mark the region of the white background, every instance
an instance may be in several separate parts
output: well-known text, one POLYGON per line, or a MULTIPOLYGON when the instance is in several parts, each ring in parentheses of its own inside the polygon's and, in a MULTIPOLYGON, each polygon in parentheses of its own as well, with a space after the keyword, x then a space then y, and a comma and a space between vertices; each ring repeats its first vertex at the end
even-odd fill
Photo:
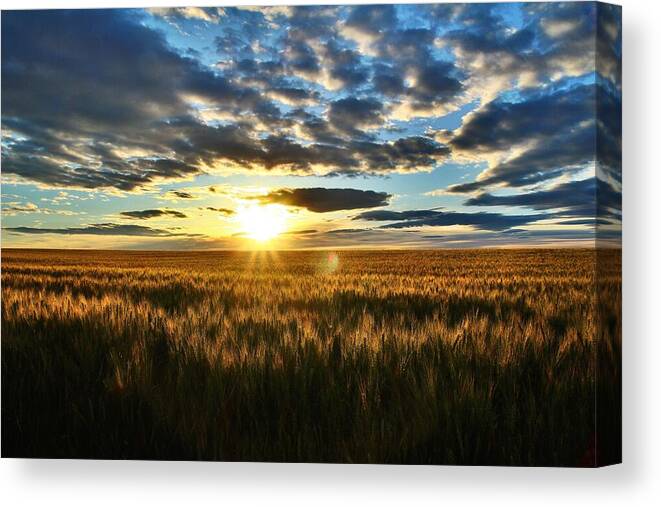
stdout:
MULTIPOLYGON (((661 167, 657 150, 661 149, 660 104, 661 1, 622 0, 624 33, 624 401, 624 464, 603 469, 552 469, 280 464, 24 460, 1 459, 0 464, 0 494, 5 505, 123 505, 195 506, 207 503, 234 505, 355 505, 408 505, 432 504, 500 506, 647 505, 661 501, 661 412, 659 408, 661 359, 660 298, 661 246, 659 242, 661 167)), ((1 9, 22 8, 214 5, 251 4, 245 1, 128 0, 95 2, 91 0, 0 0, 1 9)), ((313 2, 260 0, 252 3, 309 3, 313 2)))

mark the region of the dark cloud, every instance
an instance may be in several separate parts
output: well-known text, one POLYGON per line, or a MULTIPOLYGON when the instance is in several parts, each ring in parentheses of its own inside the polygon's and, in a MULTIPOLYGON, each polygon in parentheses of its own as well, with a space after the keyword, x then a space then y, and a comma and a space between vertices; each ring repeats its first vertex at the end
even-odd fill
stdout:
MULTIPOLYGON (((359 6, 354 8, 345 23, 347 35, 362 44, 367 40, 371 49, 378 57, 373 65, 372 84, 375 90, 397 100, 404 107, 399 109, 400 115, 405 117, 428 116, 453 103, 464 91, 463 74, 452 61, 439 59, 434 56, 435 29, 419 27, 411 28, 401 28, 395 7, 391 5, 385 6, 359 6), (407 78, 412 78, 414 82, 410 87, 406 85, 407 78)), ((426 24, 438 17, 437 13, 431 13, 430 17, 424 20, 426 24)), ((428 7, 422 7, 423 11, 428 7)))
MULTIPOLYGON (((334 16, 309 16, 308 23, 313 20, 317 23, 314 37, 322 37, 323 41, 313 49, 308 38, 301 38, 298 29, 291 28, 283 40, 285 61, 292 68, 304 77, 331 88, 338 84, 345 89, 361 87, 370 80, 374 90, 406 104, 408 115, 429 115, 443 105, 456 99, 463 91, 462 74, 452 62, 434 58, 435 29, 419 27, 400 28, 396 10, 392 5, 353 6, 338 33, 328 28, 337 25, 334 16), (358 46, 364 45, 360 38, 366 37, 372 50, 379 57, 369 61, 361 52, 354 49, 345 37, 350 41, 358 40, 358 46), (405 86, 405 76, 414 77, 415 85, 405 86)), ((294 14, 286 22, 293 23, 294 14)))
POLYGON ((472 226, 476 229, 490 231, 502 231, 548 218, 544 215, 506 215, 498 213, 488 213, 484 212, 472 213, 454 212, 431 210, 414 210, 398 212, 386 210, 366 211, 353 218, 353 220, 359 220, 383 222, 392 222, 379 227, 383 229, 391 229, 414 228, 428 226, 450 226, 457 225, 472 226))
POLYGON ((278 87, 270 89, 270 93, 275 99, 280 100, 289 104, 304 104, 310 102, 314 102, 318 101, 320 97, 318 92, 312 91, 304 88, 286 87, 278 87))
POLYGON ((384 112, 384 105, 380 102, 374 99, 370 98, 361 99, 353 97, 348 97, 331 103, 329 107, 328 116, 329 121, 333 127, 342 131, 351 133, 356 132, 356 128, 374 128, 379 126, 385 121, 384 112))
POLYGON ((296 109, 290 112, 289 117, 293 119, 298 125, 304 136, 320 143, 335 145, 339 145, 343 144, 343 140, 327 120, 319 117, 302 109, 296 109))
MULTIPOLYGON (((448 148, 429 138, 417 137, 402 138, 392 142, 374 143, 364 143, 369 137, 357 132, 350 133, 361 141, 344 140, 333 135, 335 128, 332 124, 311 116, 302 128, 320 141, 310 144, 304 144, 293 137, 285 134, 272 134, 259 139, 253 138, 244 127, 236 126, 207 127, 191 123, 172 124, 172 127, 187 135, 188 143, 179 146, 178 152, 194 159, 199 163, 212 165, 221 153, 224 160, 232 162, 244 170, 255 169, 281 169, 300 174, 309 174, 320 170, 330 174, 349 173, 381 173, 395 170, 414 171, 428 168, 449 155, 448 148)), ((334 118, 339 124, 348 120, 350 113, 343 111, 334 118)), ((373 117, 379 117, 378 106, 374 106, 373 117)), ((349 128, 349 123, 342 125, 349 128)))
POLYGON ((617 5, 602 4, 598 3, 597 9, 596 50, 597 55, 596 60, 597 71, 602 78, 608 80, 612 86, 619 90, 621 89, 622 60, 622 37, 621 14, 621 7, 617 5))
POLYGON ((469 115, 457 134, 451 141, 452 147, 458 150, 485 153, 507 149, 514 145, 529 141, 531 139, 548 139, 594 117, 595 100, 594 85, 564 89, 548 94, 530 94, 519 101, 495 100, 469 115))
POLYGON ((405 89, 404 79, 401 73, 397 69, 392 66, 384 64, 377 64, 374 68, 374 75, 372 79, 373 85, 376 91, 386 96, 395 97, 404 93, 405 89))
POLYGON ((599 85, 579 85, 550 91, 543 89, 526 94, 518 101, 496 100, 487 104, 466 118, 463 125, 449 142, 455 153, 471 157, 488 156, 495 160, 475 181, 451 186, 448 190, 455 193, 474 192, 493 185, 517 187, 538 183, 582 170, 595 162, 595 145, 597 149, 597 157, 604 169, 613 168, 614 173, 620 173, 619 162, 621 155, 621 122, 618 115, 620 98, 599 85), (598 118, 603 117, 605 121, 595 121, 595 110, 598 118), (512 156, 512 148, 518 148, 518 152, 512 156))
POLYGON ((606 83, 597 87, 596 93, 597 98, 596 115, 597 126, 596 135, 596 151, 597 173, 599 178, 616 182, 621 184, 622 178, 622 103, 621 92, 616 88, 609 87, 606 83))
POLYGON ((167 196, 172 196, 179 199, 195 199, 195 196, 189 192, 176 190, 171 190, 166 193, 167 196))
POLYGON ((510 53, 516 54, 530 50, 535 37, 535 31, 528 26, 515 30, 505 22, 504 18, 496 12, 496 4, 467 4, 452 12, 447 13, 452 21, 462 23, 462 27, 452 30, 445 34, 444 38, 459 46, 463 51, 486 54, 501 53, 510 53))
POLYGON ((93 235, 116 236, 135 236, 158 237, 199 237, 202 235, 194 234, 178 233, 163 229, 152 228, 145 226, 128 224, 100 223, 79 227, 53 228, 17 227, 5 227, 2 229, 12 233, 21 234, 50 234, 73 235, 93 235))
POLYGON ((491 167, 475 182, 454 185, 448 188, 451 193, 464 193, 476 191, 492 185, 503 185, 511 187, 519 187, 538 183, 567 174, 578 171, 594 161, 595 133, 594 124, 586 124, 575 131, 562 140, 563 144, 558 144, 562 139, 555 139, 554 143, 540 144, 509 160, 491 167))
POLYGON ((216 50, 220 53, 229 56, 253 56, 253 49, 251 45, 251 41, 238 29, 229 29, 221 36, 216 36, 214 43, 216 50))
POLYGON ((356 154, 342 146, 335 146, 323 144, 316 144, 304 145, 288 137, 281 135, 270 135, 263 140, 263 150, 254 160, 268 169, 279 167, 287 167, 294 171, 306 173, 311 172, 311 167, 316 165, 330 167, 347 167, 360 168, 360 160, 356 158, 356 154))
POLYGON ((286 66, 294 72, 296 72, 309 79, 313 78, 319 74, 321 70, 321 65, 318 57, 313 49, 304 39, 294 38, 290 31, 287 38, 283 40, 286 66))
POLYGON ((338 7, 334 6, 291 6, 289 10, 291 14, 286 18, 286 22, 289 27, 289 32, 296 38, 303 39, 327 37, 334 35, 334 27, 338 17, 338 7))
POLYGON ((326 235, 360 235, 365 233, 369 233, 373 231, 373 229, 348 228, 347 228, 340 229, 335 229, 323 232, 326 235))
POLYGON ((582 225, 594 227, 598 225, 609 225, 613 223, 610 220, 594 217, 590 218, 584 218, 576 219, 562 220, 555 223, 561 225, 571 225, 569 226, 582 225))
POLYGON ((263 14, 259 12, 240 9, 232 7, 223 7, 223 22, 220 28, 221 34, 214 37, 214 47, 223 57, 232 60, 245 57, 250 58, 254 56, 255 48, 255 44, 259 42, 262 35, 268 28, 267 22, 263 14))
POLYGON ((377 47, 380 54, 401 62, 407 62, 413 64, 417 61, 430 59, 430 48, 434 41, 435 35, 432 30, 425 28, 410 28, 406 29, 389 30, 379 41, 377 47))
MULTIPOLYGON (((263 169, 307 173, 352 174, 425 169, 440 159, 440 149, 415 157, 408 153, 409 139, 380 144, 387 156, 374 156, 379 144, 370 145, 368 157, 363 156, 361 145, 339 137, 337 131, 361 141, 371 139, 359 129, 384 122, 384 105, 375 99, 349 98, 334 105, 328 120, 306 112, 307 118, 284 117, 267 95, 293 104, 316 101, 319 93, 283 76, 288 66, 304 68, 301 58, 317 59, 316 53, 307 43, 292 35, 290 61, 242 59, 226 76, 172 50, 161 35, 141 24, 137 11, 93 11, 13 12, 3 16, 3 135, 3 170, 30 180, 56 186, 132 190, 170 179, 187 179, 211 167, 222 165, 240 170, 263 169), (204 124, 189 101, 201 102, 211 111, 237 118, 230 124, 204 124), (296 138, 292 129, 294 125, 315 141, 313 145, 296 138), (258 123, 280 133, 266 136, 255 129, 258 123), (356 106, 359 117, 345 106, 356 106), (246 112, 251 121, 239 119, 246 112)), ((364 79, 358 54, 336 42, 326 46, 331 53, 337 80, 357 84, 364 79), (347 65, 347 72, 338 70, 347 65)), ((302 15, 309 27, 314 16, 302 15)))
POLYGON ((621 26, 618 9, 586 3, 516 5, 521 18, 515 27, 496 4, 397 7, 390 5, 338 7, 293 7, 283 11, 199 8, 168 8, 151 10, 171 22, 212 21, 217 66, 205 65, 196 51, 174 50, 163 34, 148 27, 155 21, 140 11, 112 10, 8 12, 2 15, 2 163, 4 172, 48 185, 132 191, 169 180, 185 180, 218 166, 234 172, 255 170, 300 174, 351 175, 430 170, 454 153, 491 164, 476 181, 450 187, 453 192, 479 192, 490 186, 517 187, 539 183, 585 169, 594 151, 590 143, 597 137, 597 169, 603 180, 621 181, 621 111, 620 86, 621 26), (447 146, 423 135, 416 125, 407 124, 401 139, 380 135, 398 119, 440 116, 479 95, 485 103, 468 117, 447 146), (598 36, 598 86, 576 84, 573 78, 595 71, 595 32, 598 36))
POLYGON ((493 96, 518 84, 526 86, 555 81, 567 76, 580 76, 594 70, 595 58, 595 30, 594 25, 596 4, 588 2, 566 2, 562 3, 528 3, 522 5, 522 26, 515 28, 500 14, 497 4, 467 4, 447 13, 449 23, 461 26, 444 34, 442 38, 443 43, 454 51, 460 65, 471 73, 471 84, 479 93, 493 96))
POLYGON ((286 74, 286 68, 283 60, 276 58, 269 60, 258 60, 251 58, 245 58, 237 61, 221 62, 221 66, 229 67, 229 69, 237 75, 238 81, 248 83, 256 83, 265 88, 270 88, 278 86, 287 86, 287 81, 283 79, 286 74))
POLYGON ((236 212, 234 210, 227 208, 208 207, 204 208, 204 209, 218 213, 227 216, 234 215, 236 212))
POLYGON ((176 210, 164 209, 147 209, 149 210, 128 211, 120 212, 120 215, 127 218, 138 219, 147 219, 160 217, 164 217, 187 218, 187 215, 182 212, 176 210))
POLYGON ((283 234, 290 235, 307 235, 314 234, 320 232, 316 229, 305 229, 301 230, 298 230, 288 231, 283 234))
POLYGON ((438 217, 439 210, 413 210, 403 211, 381 210, 363 212, 352 219, 352 220, 385 221, 416 220, 438 217))
POLYGON ((427 137, 421 136, 413 136, 402 138, 390 143, 377 143, 366 141, 356 141, 351 144, 352 149, 361 154, 369 168, 374 168, 376 172, 387 172, 393 170, 405 170, 414 171, 432 167, 447 158, 450 152, 449 148, 427 137))
POLYGON ((417 107, 423 108, 426 107, 428 102, 440 101, 448 101, 458 95, 463 90, 463 85, 458 78, 454 76, 455 68, 454 64, 445 61, 431 60, 415 67, 416 84, 407 90, 407 94, 412 97, 418 102, 417 107))
MULTIPOLYGON (((185 122, 201 131, 209 130, 192 119, 190 99, 215 105, 229 112, 252 111, 256 118, 277 121, 279 111, 255 89, 238 86, 193 59, 173 52, 161 34, 142 25, 138 11, 106 10, 61 10, 57 11, 13 11, 2 16, 2 98, 3 134, 7 133, 7 148, 3 150, 3 171, 47 184, 91 188, 113 187, 129 191, 160 179, 189 177, 202 171, 187 133, 174 128, 176 118, 190 118, 185 122), (149 152, 148 158, 123 155, 123 152, 149 152)), ((224 157, 222 145, 214 154, 216 158, 224 157)), ((223 131, 209 131, 221 138, 223 131)))
POLYGON ((363 62, 362 56, 358 51, 340 46, 333 38, 327 44, 323 45, 320 51, 320 55, 323 59, 324 65, 328 66, 329 77, 334 80, 339 81, 341 87, 346 88, 354 88, 366 82, 370 75, 369 68, 363 62))
POLYGON ((576 220, 565 220, 559 223, 566 225, 586 225, 621 224, 621 192, 610 184, 595 177, 587 179, 567 182, 558 184, 548 189, 528 192, 521 194, 496 196, 488 193, 482 193, 464 202, 467 206, 490 206, 523 207, 535 210, 552 212, 550 217, 554 218, 575 217, 584 217, 576 220))
POLYGON ((313 212, 322 213, 335 211, 377 207, 387 205, 392 196, 387 193, 346 188, 342 189, 322 188, 284 188, 271 191, 267 195, 257 197, 261 202, 283 204, 288 206, 301 207, 313 212))
POLYGON ((546 190, 533 191, 522 194, 496 196, 488 193, 483 193, 465 201, 464 205, 473 206, 511 206, 526 207, 537 210, 562 209, 578 209, 587 214, 594 214, 596 210, 596 202, 597 180, 593 178, 563 183, 546 190))
POLYGON ((350 27, 369 34, 377 34, 395 28, 397 21, 397 16, 394 5, 365 5, 354 7, 346 21, 346 26, 350 27))

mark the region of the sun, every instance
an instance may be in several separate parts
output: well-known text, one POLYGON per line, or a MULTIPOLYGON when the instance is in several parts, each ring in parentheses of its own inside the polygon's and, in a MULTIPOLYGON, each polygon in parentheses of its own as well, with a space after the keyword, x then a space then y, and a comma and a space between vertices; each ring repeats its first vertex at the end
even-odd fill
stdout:
POLYGON ((287 212, 285 207, 274 204, 265 205, 251 204, 240 207, 237 211, 236 218, 243 232, 248 237, 259 242, 265 242, 273 239, 286 230, 287 212))

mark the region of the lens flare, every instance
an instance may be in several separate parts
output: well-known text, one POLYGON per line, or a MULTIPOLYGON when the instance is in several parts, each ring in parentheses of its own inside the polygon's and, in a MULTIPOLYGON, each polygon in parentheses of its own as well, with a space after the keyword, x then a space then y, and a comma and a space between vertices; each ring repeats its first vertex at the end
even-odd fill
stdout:
POLYGON ((339 257, 337 253, 333 252, 329 252, 325 254, 321 264, 321 270, 323 273, 330 274, 334 272, 338 269, 339 265, 339 257))

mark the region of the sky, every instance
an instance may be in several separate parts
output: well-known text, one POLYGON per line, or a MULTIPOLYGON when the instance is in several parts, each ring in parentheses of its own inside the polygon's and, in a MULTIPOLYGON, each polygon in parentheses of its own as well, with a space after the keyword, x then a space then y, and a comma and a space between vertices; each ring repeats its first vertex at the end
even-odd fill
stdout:
POLYGON ((38 248, 169 249, 411 248, 618 245, 621 229, 621 24, 619 7, 582 3, 413 4, 356 6, 176 8, 34 11, 2 11, 2 247, 38 248))

